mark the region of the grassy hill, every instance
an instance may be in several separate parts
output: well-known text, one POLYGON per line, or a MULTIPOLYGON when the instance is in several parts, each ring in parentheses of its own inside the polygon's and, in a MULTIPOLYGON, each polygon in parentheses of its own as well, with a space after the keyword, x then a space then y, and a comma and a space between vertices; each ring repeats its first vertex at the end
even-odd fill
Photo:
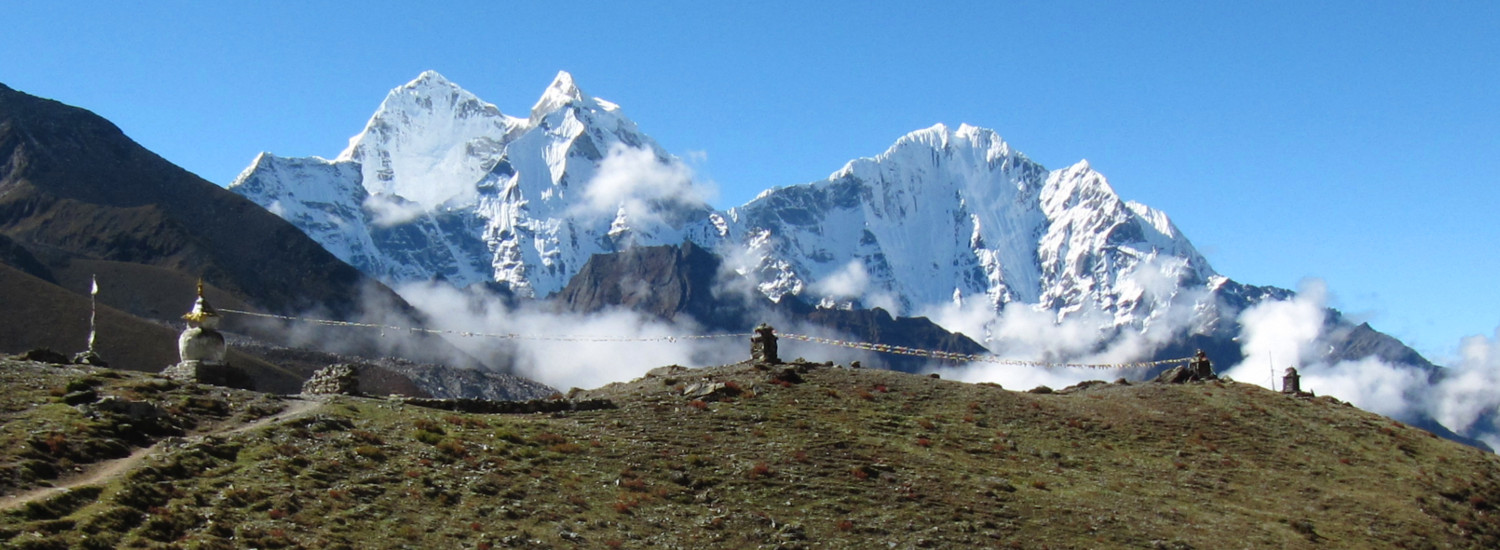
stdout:
POLYGON ((1500 544, 1500 458, 1329 399, 1288 396, 1243 383, 1093 384, 1052 392, 1021 392, 892 372, 809 364, 765 370, 749 364, 700 369, 662 368, 639 380, 571 394, 570 399, 612 399, 615 409, 528 415, 450 413, 381 399, 338 397, 311 404, 247 392, 169 383, 145 374, 0 362, 0 382, 8 388, 0 402, 0 488, 13 502, 0 515, 0 546, 20 548, 870 548, 1225 548, 1493 548, 1500 544), (183 425, 146 434, 108 414, 90 418, 62 401, 85 403, 108 398, 153 404, 183 425), (153 444, 152 452, 123 472, 17 506, 14 495, 99 470, 98 462, 153 444), (301 416, 283 416, 298 402, 301 416))

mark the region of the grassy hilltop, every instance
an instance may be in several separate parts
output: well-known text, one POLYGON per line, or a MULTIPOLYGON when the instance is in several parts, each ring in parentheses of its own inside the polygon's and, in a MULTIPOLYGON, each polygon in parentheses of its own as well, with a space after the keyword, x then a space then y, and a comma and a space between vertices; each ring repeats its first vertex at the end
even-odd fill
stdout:
POLYGON ((526 415, 471 414, 429 409, 383 399, 337 397, 314 401, 170 382, 145 374, 0 361, 0 497, 0 548, 732 548, 1493 548, 1500 544, 1500 459, 1329 398, 1289 397, 1244 383, 1091 384, 1051 393, 1019 392, 893 372, 806 364, 762 370, 747 364, 693 370, 664 368, 636 381, 573 393, 573 399, 610 399, 615 409, 526 415), (52 484, 72 489, 37 492, 52 484))

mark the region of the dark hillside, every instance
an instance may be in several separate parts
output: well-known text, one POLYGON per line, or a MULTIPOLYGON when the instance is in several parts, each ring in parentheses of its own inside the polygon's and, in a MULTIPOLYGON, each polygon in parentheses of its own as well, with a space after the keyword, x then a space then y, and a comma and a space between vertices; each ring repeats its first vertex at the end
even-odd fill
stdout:
POLYGON ((44 261, 87 259, 147 264, 205 278, 208 282, 250 304, 273 311, 294 312, 317 308, 339 315, 352 314, 363 286, 380 286, 331 255, 291 225, 254 204, 176 166, 136 144, 111 123, 85 110, 21 93, 0 84, 0 231, 44 261))

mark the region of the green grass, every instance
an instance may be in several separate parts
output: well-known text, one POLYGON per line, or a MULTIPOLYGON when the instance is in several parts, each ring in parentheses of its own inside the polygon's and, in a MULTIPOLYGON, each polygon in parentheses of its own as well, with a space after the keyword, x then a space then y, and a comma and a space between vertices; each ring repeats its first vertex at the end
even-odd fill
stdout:
MULTIPOLYGON (((187 442, 103 487, 39 503, 44 512, 0 515, 0 544, 69 547, 108 543, 109 547, 416 548, 590 548, 703 547, 865 548, 876 542, 903 548, 1299 547, 1492 547, 1499 541, 1500 461, 1489 455, 1326 398, 1300 399, 1241 384, 1109 385, 1043 395, 881 371, 813 367, 800 385, 768 383, 768 373, 740 364, 648 378, 583 392, 578 398, 612 398, 619 409, 540 415, 473 415, 417 408, 377 399, 337 398, 312 416, 230 436, 187 442), (695 405, 675 388, 701 379, 738 384, 741 397, 695 405)), ((63 409, 48 404, 7 412, 36 425, 74 420, 63 409)), ((258 397, 190 387, 171 390, 220 397, 230 422, 258 397)), ((140 385, 145 378, 133 374, 99 385, 106 393, 140 385)), ((201 423, 218 421, 203 402, 201 423)))

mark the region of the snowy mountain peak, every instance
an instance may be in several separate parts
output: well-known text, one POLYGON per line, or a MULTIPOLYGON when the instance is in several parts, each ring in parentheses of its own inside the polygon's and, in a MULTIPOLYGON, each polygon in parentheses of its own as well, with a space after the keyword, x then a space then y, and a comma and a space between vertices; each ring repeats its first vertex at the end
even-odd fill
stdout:
POLYGON ((421 88, 458 87, 435 70, 427 70, 420 73, 418 77, 404 85, 402 88, 417 89, 421 88))
POLYGON ((770 190, 729 212, 715 212, 692 197, 691 175, 614 105, 583 93, 570 73, 558 72, 525 120, 508 116, 434 72, 392 91, 347 153, 338 160, 260 158, 234 186, 236 190, 292 220, 340 257, 390 283, 441 277, 460 286, 489 280, 504 283, 521 295, 544 296, 563 287, 591 256, 635 246, 693 242, 739 259, 737 270, 768 298, 802 294, 810 303, 877 305, 898 313, 917 313, 957 303, 997 308, 1016 302, 1062 315, 1084 311, 1113 313, 1118 324, 1140 323, 1177 294, 1155 289, 1202 286, 1214 273, 1162 212, 1122 201, 1087 161, 1051 172, 1015 150, 993 130, 965 124, 938 124, 906 134, 879 155, 851 160, 826 180, 770 190))
POLYGON ((584 93, 576 84, 572 75, 565 71, 560 71, 531 110, 530 122, 534 124, 547 115, 566 105, 577 103, 588 103, 592 98, 584 93))
POLYGON ((351 139, 349 146, 337 159, 358 162, 364 174, 363 185, 372 196, 395 197, 429 208, 453 201, 463 202, 471 198, 472 187, 492 166, 483 159, 485 151, 499 151, 507 140, 525 125, 525 121, 504 115, 497 107, 484 101, 434 71, 426 71, 412 81, 389 92, 362 132, 351 139))

